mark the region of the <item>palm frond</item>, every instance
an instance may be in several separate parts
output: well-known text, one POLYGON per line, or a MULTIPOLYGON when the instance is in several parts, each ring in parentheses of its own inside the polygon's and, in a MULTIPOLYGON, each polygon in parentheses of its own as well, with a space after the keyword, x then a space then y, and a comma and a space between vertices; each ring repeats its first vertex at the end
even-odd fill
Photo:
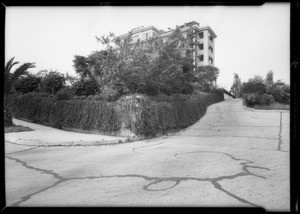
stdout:
POLYGON ((15 65, 19 63, 20 62, 13 62, 15 57, 12 57, 8 62, 5 67, 5 73, 7 76, 10 72, 11 68, 15 65))
POLYGON ((18 67, 12 75, 10 79, 11 80, 11 84, 14 85, 14 84, 18 78, 20 76, 26 73, 27 69, 32 68, 36 67, 35 66, 34 63, 26 63, 22 64, 19 68, 18 67))

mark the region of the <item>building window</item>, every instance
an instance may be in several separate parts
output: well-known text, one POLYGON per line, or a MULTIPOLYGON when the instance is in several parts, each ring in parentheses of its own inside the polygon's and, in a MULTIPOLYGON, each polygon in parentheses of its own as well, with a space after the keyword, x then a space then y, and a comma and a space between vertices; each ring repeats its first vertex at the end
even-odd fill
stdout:
POLYGON ((199 57, 199 61, 203 61, 204 59, 204 55, 200 55, 199 57))
POLYGON ((213 63, 213 58, 209 57, 209 61, 212 65, 213 63))
POLYGON ((137 35, 135 36, 130 37, 132 38, 133 42, 136 42, 138 40, 139 36, 137 35))
POLYGON ((212 43, 213 41, 213 37, 211 36, 209 36, 209 39, 212 43))
POLYGON ((202 50, 204 49, 204 44, 202 43, 203 44, 199 44, 199 49, 202 50))
POLYGON ((210 45, 209 47, 209 51, 212 53, 213 53, 213 49, 210 45))
POLYGON ((200 39, 204 37, 203 32, 199 33, 199 35, 200 39))

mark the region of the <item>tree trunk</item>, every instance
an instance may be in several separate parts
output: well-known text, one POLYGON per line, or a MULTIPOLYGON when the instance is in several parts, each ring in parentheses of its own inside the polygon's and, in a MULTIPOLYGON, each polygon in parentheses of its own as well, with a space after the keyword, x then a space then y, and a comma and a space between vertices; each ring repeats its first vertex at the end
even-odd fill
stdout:
POLYGON ((4 108, 4 125, 5 127, 10 126, 14 125, 13 124, 12 120, 12 116, 10 110, 6 105, 4 108))
POLYGON ((4 126, 11 126, 13 125, 11 111, 7 104, 7 96, 4 96, 4 126))

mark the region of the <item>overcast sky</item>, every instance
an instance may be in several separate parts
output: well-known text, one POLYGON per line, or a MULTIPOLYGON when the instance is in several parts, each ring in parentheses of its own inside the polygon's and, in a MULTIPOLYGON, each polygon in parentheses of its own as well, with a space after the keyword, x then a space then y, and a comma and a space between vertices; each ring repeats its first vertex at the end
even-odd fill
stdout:
POLYGON ((238 73, 243 82, 256 75, 260 75, 264 77, 269 70, 273 71, 275 80, 280 79, 289 84, 290 80, 290 3, 267 3, 262 6, 248 6, 244 7, 236 6, 214 6, 204 7, 200 6, 174 7, 111 7, 107 6, 91 7, 7 7, 6 16, 5 39, 6 63, 13 55, 18 62, 36 62, 36 68, 30 70, 34 72, 44 69, 51 69, 64 73, 75 74, 73 63, 74 55, 87 55, 93 51, 101 49, 100 45, 94 37, 112 32, 118 35, 126 33, 133 28, 140 26, 146 27, 151 25, 161 30, 165 30, 169 27, 174 28, 179 25, 196 20, 202 26, 210 26, 217 35, 215 42, 215 66, 221 70, 217 82, 220 87, 224 87, 229 90, 233 81, 233 73, 238 73))

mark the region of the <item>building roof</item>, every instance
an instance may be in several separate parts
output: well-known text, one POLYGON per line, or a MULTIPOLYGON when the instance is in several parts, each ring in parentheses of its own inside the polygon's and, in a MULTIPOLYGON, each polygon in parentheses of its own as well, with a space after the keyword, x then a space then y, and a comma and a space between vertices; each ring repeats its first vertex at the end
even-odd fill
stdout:
POLYGON ((214 37, 215 39, 217 36, 214 32, 209 26, 207 26, 199 28, 199 32, 200 31, 208 30, 214 37))
MULTIPOLYGON (((159 33, 158 34, 162 32, 153 26, 146 27, 146 28, 142 26, 139 27, 135 28, 131 30, 131 33, 135 34, 138 33, 152 29, 153 30, 157 32, 155 33, 159 33)), ((130 33, 127 33, 123 34, 119 36, 116 36, 120 38, 121 38, 126 36, 130 33)))
MULTIPOLYGON (((159 30, 153 26, 150 26, 145 28, 144 26, 140 26, 140 27, 135 28, 130 31, 134 34, 146 31, 152 29, 158 34, 159 34, 159 37, 165 37, 170 35, 173 31, 173 30, 166 31, 160 30, 159 30)), ((199 23, 194 21, 193 22, 185 23, 185 25, 177 26, 178 27, 179 27, 181 31, 186 31, 189 27, 194 26, 194 28, 201 32, 202 31, 207 30, 212 34, 215 39, 217 36, 212 29, 208 26, 203 27, 199 27, 199 23)), ((126 33, 116 37, 118 37, 121 38, 129 35, 129 33, 126 33)))

